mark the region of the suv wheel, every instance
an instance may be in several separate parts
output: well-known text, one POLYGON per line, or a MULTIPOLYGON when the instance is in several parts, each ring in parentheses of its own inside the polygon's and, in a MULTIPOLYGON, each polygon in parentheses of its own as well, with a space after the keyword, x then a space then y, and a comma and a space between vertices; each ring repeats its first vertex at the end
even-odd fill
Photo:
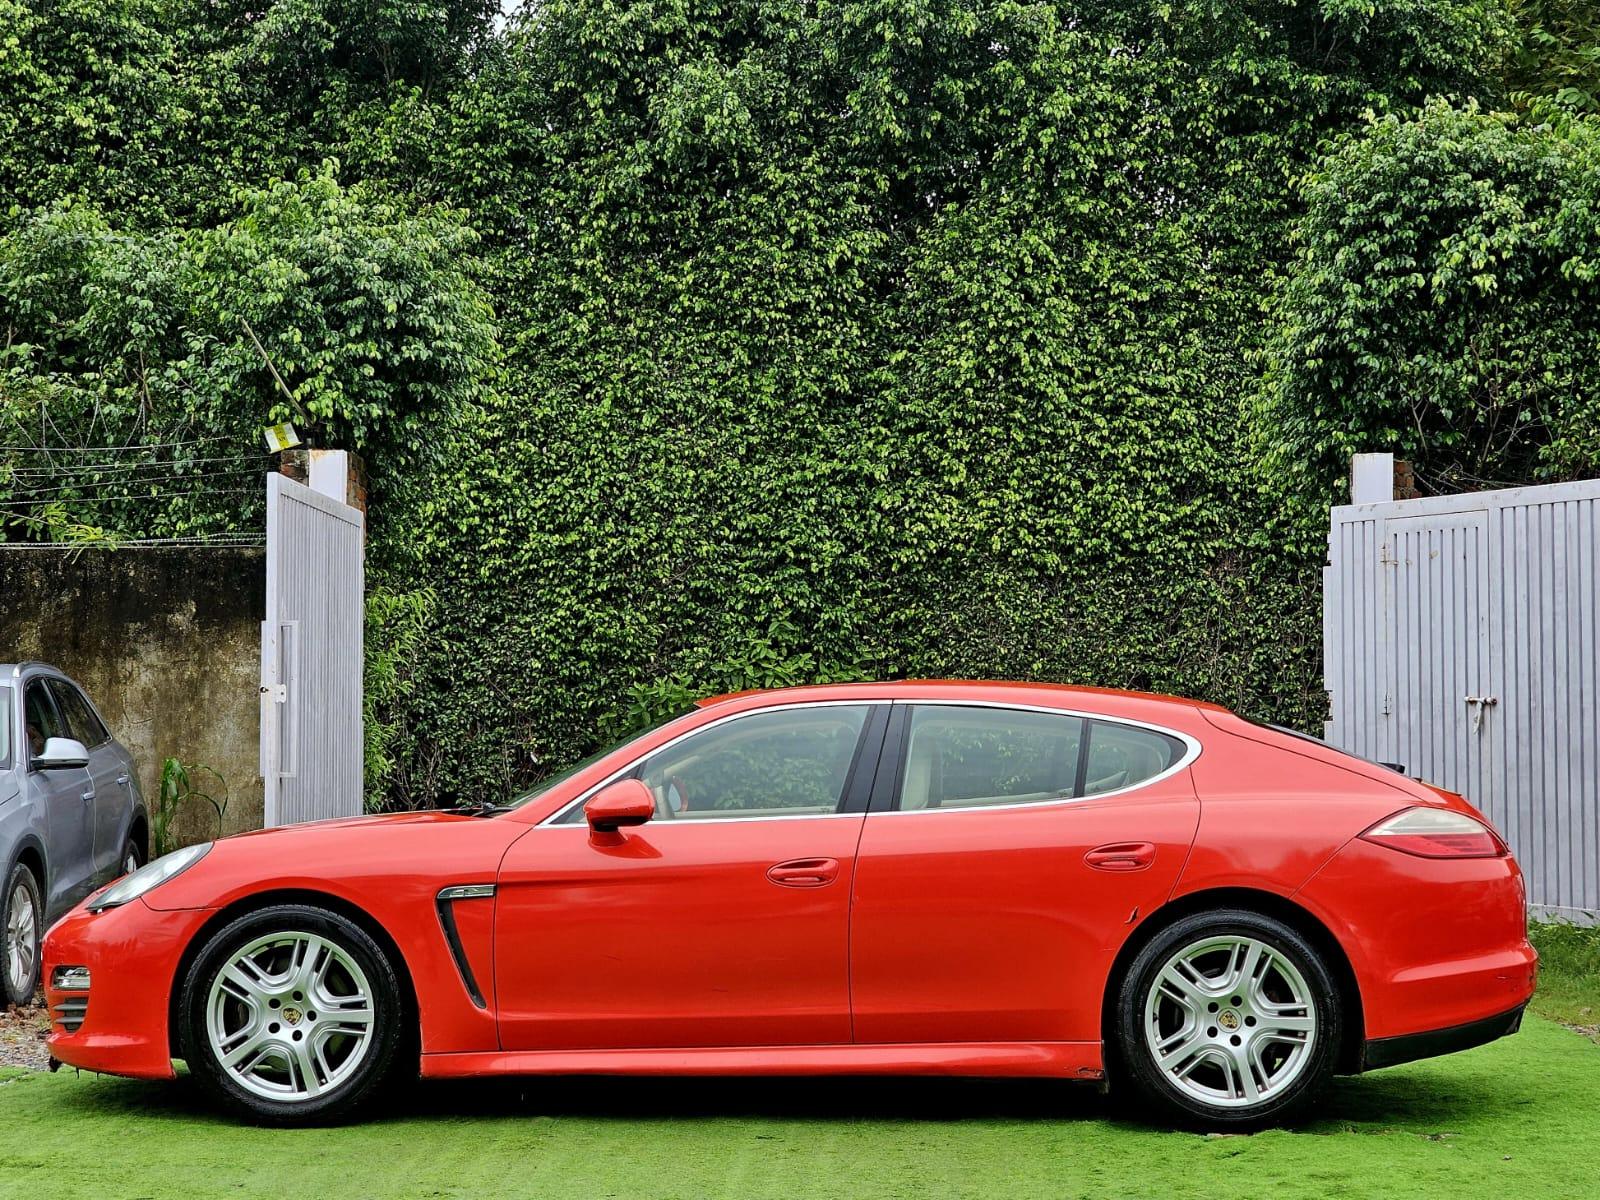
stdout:
POLYGON ((31 870, 20 862, 13 867, 0 898, 0 933, 4 934, 0 946, 0 1000, 7 1004, 24 1005, 31 1002, 38 987, 40 966, 40 934, 43 923, 40 887, 31 870))

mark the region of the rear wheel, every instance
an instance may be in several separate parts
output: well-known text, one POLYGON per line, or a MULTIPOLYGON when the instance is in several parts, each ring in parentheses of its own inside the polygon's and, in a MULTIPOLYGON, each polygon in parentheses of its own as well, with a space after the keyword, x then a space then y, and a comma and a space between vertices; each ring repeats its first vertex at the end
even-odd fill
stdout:
POLYGON ((39 983, 40 959, 40 935, 43 924, 40 885, 27 865, 18 863, 12 869, 0 895, 0 1003, 22 1005, 31 1003, 39 983))
POLYGON ((142 841, 136 835, 130 835, 125 845, 119 866, 119 876, 131 875, 142 867, 145 862, 145 853, 142 841))
POLYGON ((284 1125, 339 1119, 368 1099, 390 1070, 401 1035, 404 1012, 398 978, 385 953, 364 930, 341 915, 310 906, 284 904, 245 915, 216 933, 197 956, 183 987, 184 1047, 190 1070, 215 1095, 258 1120, 284 1125))
POLYGON ((1117 1049, 1126 1076, 1146 1101, 1183 1123, 1217 1129, 1248 1129, 1278 1123, 1297 1115, 1325 1087, 1334 1070, 1343 1025, 1338 990, 1318 951, 1301 935, 1285 923, 1244 909, 1191 915, 1157 934, 1134 960, 1121 984, 1117 1012, 1117 1049))

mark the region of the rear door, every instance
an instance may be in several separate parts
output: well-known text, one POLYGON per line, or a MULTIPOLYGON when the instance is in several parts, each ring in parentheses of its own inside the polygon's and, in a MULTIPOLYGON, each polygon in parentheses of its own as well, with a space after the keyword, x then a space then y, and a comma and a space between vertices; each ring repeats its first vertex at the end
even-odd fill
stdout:
POLYGON ((858 852, 851 930, 851 977, 855 1038, 864 1043, 1099 1042, 1105 973, 1127 926, 1168 897, 1195 836, 1199 808, 1186 767, 1196 748, 1191 740, 1164 730, 1050 710, 953 703, 895 704, 881 771, 858 852))
POLYGON ((120 873, 123 843, 131 806, 131 765, 124 752, 76 685, 64 679, 51 678, 48 682, 58 710, 72 736, 89 750, 89 771, 94 791, 92 825, 94 873, 103 883, 120 873))
POLYGON ((94 786, 89 770, 82 768, 40 770, 32 765, 32 758, 42 752, 49 738, 73 736, 59 712, 44 677, 34 677, 24 684, 24 727, 28 765, 25 785, 30 799, 44 813, 47 832, 47 918, 64 910, 86 895, 94 886, 93 839, 93 812, 94 786))

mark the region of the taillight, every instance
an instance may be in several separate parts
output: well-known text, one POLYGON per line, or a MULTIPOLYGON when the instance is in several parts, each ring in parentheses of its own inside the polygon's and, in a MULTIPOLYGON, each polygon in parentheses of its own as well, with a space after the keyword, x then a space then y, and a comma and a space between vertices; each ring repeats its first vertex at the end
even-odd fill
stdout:
POLYGON ((1492 830, 1470 816, 1452 810, 1427 807, 1415 807, 1385 819, 1360 835, 1366 841, 1418 856, 1432 858, 1467 858, 1496 857, 1508 853, 1506 846, 1492 830))

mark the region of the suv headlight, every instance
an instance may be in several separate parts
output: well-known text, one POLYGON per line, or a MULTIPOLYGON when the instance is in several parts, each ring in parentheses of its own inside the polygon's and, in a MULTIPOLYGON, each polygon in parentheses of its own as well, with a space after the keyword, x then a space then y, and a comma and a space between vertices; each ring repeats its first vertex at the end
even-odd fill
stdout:
POLYGON ((97 913, 129 903, 178 875, 199 861, 211 848, 212 843, 208 842, 187 847, 168 854, 150 863, 91 897, 87 905, 89 911, 97 913))

